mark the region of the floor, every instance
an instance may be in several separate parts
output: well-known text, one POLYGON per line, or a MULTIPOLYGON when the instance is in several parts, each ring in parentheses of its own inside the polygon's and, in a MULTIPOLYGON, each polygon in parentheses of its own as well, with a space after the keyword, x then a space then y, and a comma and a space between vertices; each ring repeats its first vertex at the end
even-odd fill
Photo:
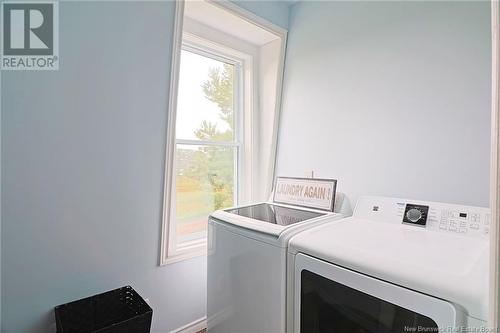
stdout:
POLYGON ((196 332, 199 333, 206 333, 206 329, 203 329, 203 330, 196 332))

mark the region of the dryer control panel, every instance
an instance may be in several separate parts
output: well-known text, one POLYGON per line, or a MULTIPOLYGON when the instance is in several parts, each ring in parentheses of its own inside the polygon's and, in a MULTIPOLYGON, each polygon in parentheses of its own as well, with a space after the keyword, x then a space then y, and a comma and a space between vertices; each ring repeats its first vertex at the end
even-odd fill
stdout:
POLYGON ((419 228, 424 228, 430 231, 443 232, 476 237, 484 237, 488 235, 490 226, 490 210, 482 207, 466 206, 434 202, 426 202, 414 200, 382 197, 370 197, 361 197, 358 201, 353 216, 357 218, 361 218, 370 220, 377 222, 410 225, 419 228))
POLYGON ((422 226, 426 226, 429 208, 429 206, 425 205, 419 205, 411 203, 406 204, 402 222, 404 223, 422 226))

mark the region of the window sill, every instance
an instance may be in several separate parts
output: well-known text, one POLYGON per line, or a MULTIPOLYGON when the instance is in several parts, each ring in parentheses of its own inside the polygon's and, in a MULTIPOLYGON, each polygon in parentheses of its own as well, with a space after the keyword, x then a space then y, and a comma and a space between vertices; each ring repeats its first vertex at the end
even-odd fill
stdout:
POLYGON ((202 246, 198 246, 195 248, 191 248, 188 250, 183 250, 176 253, 168 256, 168 257, 163 259, 162 266, 164 265, 168 265, 187 260, 202 256, 206 256, 207 252, 206 243, 202 246))

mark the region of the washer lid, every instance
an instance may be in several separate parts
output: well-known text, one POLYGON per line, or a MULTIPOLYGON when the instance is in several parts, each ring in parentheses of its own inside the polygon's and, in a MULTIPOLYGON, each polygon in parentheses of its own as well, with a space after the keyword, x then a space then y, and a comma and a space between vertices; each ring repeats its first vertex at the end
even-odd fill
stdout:
POLYGON ((232 226, 262 233, 278 238, 288 238, 288 233, 294 234, 297 230, 324 220, 338 219, 344 216, 336 213, 322 212, 317 210, 301 208, 288 205, 262 202, 257 204, 238 207, 213 212, 210 217, 232 226))
POLYGON ((233 208, 225 211, 229 213, 258 220, 262 222, 285 226, 291 225, 300 222, 325 215, 325 214, 317 212, 286 207, 267 203, 255 204, 257 205, 233 208))

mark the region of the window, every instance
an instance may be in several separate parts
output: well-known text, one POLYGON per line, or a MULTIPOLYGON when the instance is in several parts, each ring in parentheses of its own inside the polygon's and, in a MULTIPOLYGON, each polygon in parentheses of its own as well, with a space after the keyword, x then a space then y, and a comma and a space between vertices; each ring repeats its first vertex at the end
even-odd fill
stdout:
POLYGON ((183 31, 178 80, 175 127, 175 137, 171 143, 173 152, 171 170, 171 182, 165 190, 169 191, 168 208, 168 226, 166 252, 168 262, 173 262, 205 253, 207 244, 208 215, 214 211, 237 205, 248 198, 252 187, 248 180, 252 153, 248 128, 252 127, 252 116, 253 56, 183 31))
POLYGON ((207 217, 213 211, 235 205, 238 201, 239 174, 242 168, 240 161, 242 138, 240 131, 241 110, 240 95, 241 70, 242 62, 222 54, 217 54, 201 47, 184 44, 181 53, 177 108, 174 173, 175 190, 172 194, 171 217, 171 250, 179 252, 206 243, 207 217))
POLYGON ((248 12, 229 2, 183 1, 176 3, 176 12, 167 131, 163 217, 160 265, 170 263, 207 253, 208 215, 216 210, 252 202, 267 200, 272 186, 275 158, 286 31, 248 12))

